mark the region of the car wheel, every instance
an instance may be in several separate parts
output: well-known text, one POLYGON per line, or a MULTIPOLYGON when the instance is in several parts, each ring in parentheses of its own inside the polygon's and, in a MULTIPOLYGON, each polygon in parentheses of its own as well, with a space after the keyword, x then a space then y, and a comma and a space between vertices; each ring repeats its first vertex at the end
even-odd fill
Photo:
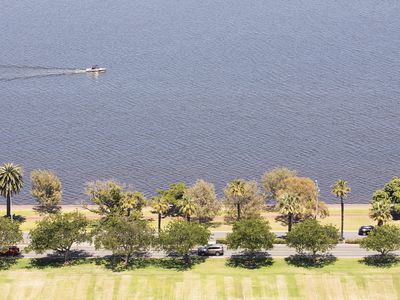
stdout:
POLYGON ((222 254, 220 252, 216 252, 215 254, 216 256, 220 256, 222 254))

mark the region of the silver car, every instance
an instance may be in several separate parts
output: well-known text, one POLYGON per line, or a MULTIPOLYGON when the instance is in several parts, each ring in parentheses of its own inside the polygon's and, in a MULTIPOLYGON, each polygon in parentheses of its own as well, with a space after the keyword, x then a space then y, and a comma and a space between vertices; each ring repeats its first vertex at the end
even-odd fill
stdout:
POLYGON ((198 248, 198 255, 212 255, 219 256, 224 254, 224 246, 220 244, 211 244, 213 245, 209 245, 201 247, 198 248))

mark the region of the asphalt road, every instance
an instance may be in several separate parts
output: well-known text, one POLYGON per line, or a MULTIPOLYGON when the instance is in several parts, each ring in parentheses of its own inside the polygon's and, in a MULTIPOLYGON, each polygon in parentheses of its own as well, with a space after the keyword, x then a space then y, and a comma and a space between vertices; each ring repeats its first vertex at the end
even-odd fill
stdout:
MULTIPOLYGON (((338 244, 330 253, 337 257, 351 257, 360 258, 367 255, 378 254, 375 252, 369 252, 359 247, 359 245, 353 244, 338 244)), ((102 250, 95 250, 94 246, 87 243, 75 246, 72 249, 83 255, 91 257, 101 257, 111 255, 112 251, 102 250)), ((286 257, 295 254, 295 250, 286 246, 281 244, 276 244, 273 249, 267 252, 273 257, 286 257)), ((23 252, 22 256, 29 258, 38 258, 53 254, 51 251, 42 254, 37 254, 33 252, 26 253, 23 252)), ((213 232, 210 241, 225 237, 230 232, 222 231, 213 232)), ((348 239, 363 238, 356 232, 345 232, 345 238, 348 239)), ((223 257, 227 257, 235 254, 239 254, 241 251, 236 251, 225 248, 225 252, 223 257)), ((148 254, 153 257, 166 257, 165 253, 157 251, 152 251, 148 254)), ((29 235, 24 232, 24 244, 20 245, 20 249, 24 249, 29 242, 29 235)), ((286 232, 274 232, 278 237, 286 234, 286 232)), ((396 254, 400 255, 400 251, 396 254)))
MULTIPOLYGON (((365 256, 379 253, 370 251, 369 252, 365 250, 360 248, 359 245, 351 244, 338 244, 330 253, 335 256, 339 258, 361 258, 365 256)), ((102 257, 107 256, 112 254, 112 252, 107 250, 95 250, 93 245, 85 244, 73 246, 73 250, 77 251, 81 255, 89 257, 102 257)), ((286 245, 279 244, 274 246, 274 248, 268 252, 271 256, 276 258, 285 257, 295 254, 295 250, 286 246, 286 245)), ((43 254, 37 254, 33 252, 25 253, 23 251, 22 257, 31 258, 38 258, 47 256, 53 253, 50 251, 43 254)), ((225 248, 224 256, 217 257, 219 258, 224 257, 228 257, 235 254, 240 254, 240 251, 232 250, 225 248)), ((162 252, 158 251, 150 251, 149 256, 158 258, 167 256, 162 252)), ((395 254, 400 255, 400 251, 396 251, 395 254)), ((21 245, 21 250, 25 247, 21 245)))

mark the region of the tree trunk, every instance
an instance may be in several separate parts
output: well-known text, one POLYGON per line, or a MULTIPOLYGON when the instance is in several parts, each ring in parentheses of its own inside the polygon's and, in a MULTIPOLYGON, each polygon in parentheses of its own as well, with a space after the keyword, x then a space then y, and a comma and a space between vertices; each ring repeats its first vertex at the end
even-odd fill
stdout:
POLYGON ((184 258, 184 262, 186 265, 190 265, 190 255, 186 253, 187 254, 184 254, 183 260, 184 258))
POLYGON ((129 217, 131 213, 131 208, 128 208, 127 211, 127 216, 129 217))
POLYGON ((161 213, 158 213, 158 233, 160 233, 161 229, 161 220, 162 216, 161 213))
POLYGON ((69 260, 69 255, 70 251, 68 248, 64 253, 64 264, 68 262, 69 260))
POLYGON ((240 203, 237 203, 237 221, 239 221, 241 217, 240 214, 241 212, 240 209, 241 211, 240 207, 240 203))
POLYGON ((7 217, 10 218, 11 218, 11 196, 8 192, 7 197, 7 217))
POLYGON ((190 222, 191 220, 191 219, 190 215, 187 215, 187 221, 190 222))
POLYGON ((288 215, 288 231, 289 233, 292 229, 293 215, 294 214, 290 213, 288 215))
POLYGON ((124 262, 124 266, 126 267, 127 265, 128 267, 130 256, 129 252, 128 254, 126 254, 124 262))
POLYGON ((344 204, 343 197, 341 197, 341 235, 340 239, 343 240, 344 240, 344 204))
POLYGON ((312 256, 313 262, 315 265, 316 261, 316 251, 312 251, 312 256))
POLYGON ((378 220, 378 226, 382 226, 383 224, 383 220, 378 220))

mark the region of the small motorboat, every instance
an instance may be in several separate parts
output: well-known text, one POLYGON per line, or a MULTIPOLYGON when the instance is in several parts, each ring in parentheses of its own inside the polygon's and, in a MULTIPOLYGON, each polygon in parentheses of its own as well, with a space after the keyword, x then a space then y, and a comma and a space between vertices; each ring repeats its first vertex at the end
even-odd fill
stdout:
POLYGON ((86 72, 91 72, 96 73, 105 72, 106 70, 106 68, 101 68, 96 65, 94 65, 90 68, 85 69, 86 72))

